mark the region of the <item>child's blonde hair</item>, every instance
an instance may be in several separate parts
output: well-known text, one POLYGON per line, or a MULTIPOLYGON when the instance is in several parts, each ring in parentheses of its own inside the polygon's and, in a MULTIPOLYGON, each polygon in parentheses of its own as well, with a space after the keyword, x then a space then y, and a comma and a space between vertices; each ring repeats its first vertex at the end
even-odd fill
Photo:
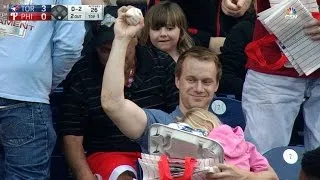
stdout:
POLYGON ((183 122, 188 124, 194 129, 200 129, 205 130, 208 132, 209 132, 222 124, 218 117, 212 113, 208 111, 201 108, 193 108, 187 112, 182 119, 181 119, 178 121, 183 122))
POLYGON ((180 36, 177 46, 177 50, 179 54, 181 54, 185 51, 190 48, 194 45, 192 38, 190 36, 187 31, 187 21, 182 9, 181 9, 179 5, 175 3, 166 1, 164 1, 152 6, 147 12, 145 18, 145 25, 143 29, 142 30, 140 38, 140 43, 143 45, 150 43, 150 39, 149 35, 150 29, 160 29, 161 27, 165 27, 169 25, 174 27, 176 26, 181 29, 180 36))

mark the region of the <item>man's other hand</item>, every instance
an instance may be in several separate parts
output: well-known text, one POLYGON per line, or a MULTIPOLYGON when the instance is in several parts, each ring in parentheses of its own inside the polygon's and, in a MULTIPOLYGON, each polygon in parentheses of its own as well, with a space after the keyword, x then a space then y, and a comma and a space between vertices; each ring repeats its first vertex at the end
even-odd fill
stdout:
POLYGON ((311 36, 309 37, 313 40, 320 40, 320 21, 315 19, 314 20, 309 22, 310 23, 307 23, 305 27, 305 31, 306 35, 311 36))
POLYGON ((208 180, 243 180, 247 179, 249 175, 251 172, 243 170, 233 165, 225 164, 219 164, 217 166, 221 172, 213 173, 207 173, 206 178, 208 180))

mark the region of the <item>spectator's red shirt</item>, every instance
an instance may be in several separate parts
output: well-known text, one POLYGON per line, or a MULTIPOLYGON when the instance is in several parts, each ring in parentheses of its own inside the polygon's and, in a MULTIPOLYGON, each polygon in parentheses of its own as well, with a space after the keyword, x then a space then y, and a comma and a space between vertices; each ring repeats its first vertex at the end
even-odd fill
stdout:
MULTIPOLYGON (((271 70, 267 69, 262 66, 259 65, 256 61, 249 58, 248 58, 246 66, 249 70, 250 69, 260 72, 270 74, 287 76, 292 77, 299 77, 298 73, 297 72, 294 68, 287 68, 283 67, 279 69, 275 70, 271 70)), ((262 48, 261 49, 262 53, 264 57, 270 64, 276 61, 280 58, 281 54, 281 51, 276 43, 271 44, 273 45, 266 46, 262 48)), ((253 40, 257 40, 267 35, 269 33, 268 32, 264 27, 259 20, 256 20, 256 22, 254 32, 253 40)), ((269 1, 263 0, 258 0, 257 3, 257 11, 258 13, 270 8, 270 4, 269 1)), ((320 78, 320 71, 319 69, 313 73, 307 77, 314 77, 320 78)), ((317 0, 318 4, 320 0, 317 0)), ((299 76, 301 77, 305 77, 307 76, 299 76)))

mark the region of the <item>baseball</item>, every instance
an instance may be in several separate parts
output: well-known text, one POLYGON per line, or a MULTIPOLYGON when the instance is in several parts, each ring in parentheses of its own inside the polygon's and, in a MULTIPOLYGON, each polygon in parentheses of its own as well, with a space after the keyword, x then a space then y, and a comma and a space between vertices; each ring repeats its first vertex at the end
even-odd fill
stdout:
POLYGON ((137 8, 133 7, 134 8, 131 8, 125 13, 129 16, 126 19, 126 20, 128 24, 128 25, 132 25, 134 26, 138 24, 143 16, 141 10, 137 8))

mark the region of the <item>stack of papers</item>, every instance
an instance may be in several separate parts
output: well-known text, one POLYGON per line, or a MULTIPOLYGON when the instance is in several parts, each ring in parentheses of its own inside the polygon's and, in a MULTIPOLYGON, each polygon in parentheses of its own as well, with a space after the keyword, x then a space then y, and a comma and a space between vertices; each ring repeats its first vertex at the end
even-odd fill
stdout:
MULTIPOLYGON (((300 0, 300 1, 305 7, 307 9, 311 12, 318 12, 318 6, 316 0, 300 0)), ((272 7, 281 3, 285 1, 283 0, 269 0, 271 7, 272 7)))
POLYGON ((291 65, 295 68, 299 75, 309 75, 313 72, 320 68, 320 41, 316 41, 312 40, 309 36, 305 35, 304 30, 304 25, 311 21, 315 20, 314 19, 311 14, 311 12, 318 12, 318 6, 316 0, 270 0, 271 8, 268 9, 258 14, 258 19, 265 27, 270 33, 275 35, 278 39, 277 43, 282 51, 286 56, 291 65))
MULTIPOLYGON (((143 172, 143 180, 151 180, 160 179, 158 164, 159 160, 160 160, 160 156, 144 154, 141 154, 141 159, 138 160, 143 172)), ((196 164, 193 173, 192 179, 195 180, 205 180, 205 177, 208 172, 215 173, 215 172, 219 172, 219 170, 215 165, 219 163, 215 160, 211 158, 206 158, 208 159, 196 159, 196 164)), ((185 160, 183 159, 169 158, 168 161, 170 172, 173 178, 177 178, 183 176, 185 168, 185 160)))

